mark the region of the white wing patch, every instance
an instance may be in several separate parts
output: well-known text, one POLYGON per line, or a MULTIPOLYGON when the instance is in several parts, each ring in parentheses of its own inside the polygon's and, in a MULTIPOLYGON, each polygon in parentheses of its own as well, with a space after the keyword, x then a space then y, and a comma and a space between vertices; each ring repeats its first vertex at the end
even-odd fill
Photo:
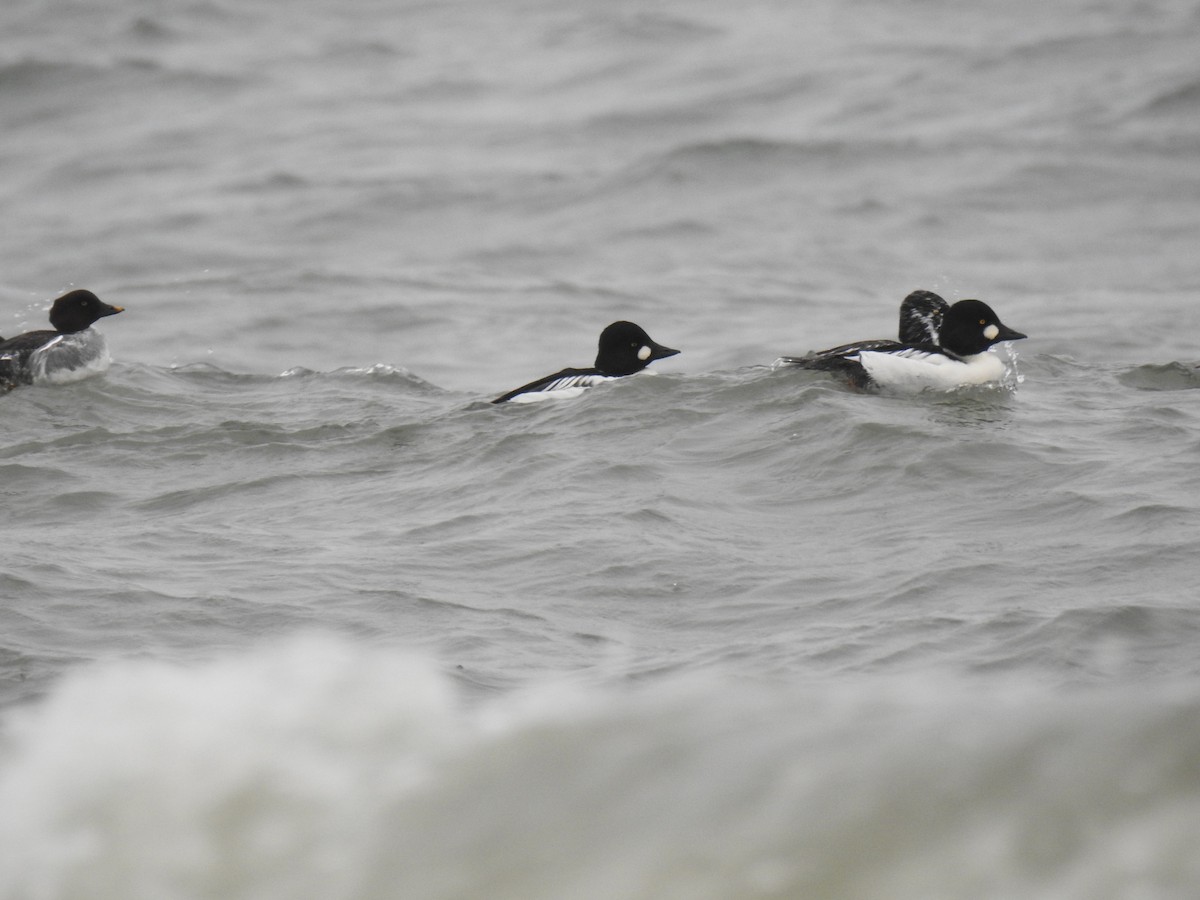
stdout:
POLYGON ((939 340, 939 325, 941 317, 940 311, 934 312, 926 312, 917 310, 912 313, 913 318, 919 323, 925 334, 927 339, 930 343, 937 344, 939 340))
POLYGON ((874 358, 887 357, 919 361, 923 361, 931 365, 941 365, 948 362, 954 362, 949 357, 915 348, 906 348, 901 350, 882 352, 863 350, 852 356, 846 357, 865 365, 867 356, 874 358))
POLYGON ((580 395, 588 388, 613 380, 615 376, 588 374, 586 375, 573 375, 557 379, 536 390, 528 391, 511 398, 509 402, 524 403, 539 402, 552 399, 569 399, 580 395))
POLYGON ((539 390, 544 391, 555 391, 573 388, 582 388, 591 387, 614 379, 610 376, 588 374, 590 375, 574 375, 558 379, 549 383, 539 390))

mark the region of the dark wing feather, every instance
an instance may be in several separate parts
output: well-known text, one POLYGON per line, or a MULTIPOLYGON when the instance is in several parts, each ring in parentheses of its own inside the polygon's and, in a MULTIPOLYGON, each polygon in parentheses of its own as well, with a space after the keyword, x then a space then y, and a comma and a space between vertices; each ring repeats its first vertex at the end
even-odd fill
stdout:
POLYGON ((940 331, 945 313, 949 309, 949 305, 943 298, 929 291, 919 290, 909 294, 902 303, 900 308, 899 337, 901 343, 940 345, 940 331))
POLYGON ((42 330, 25 333, 0 343, 0 357, 27 354, 39 348, 54 338, 59 336, 58 332, 50 330, 42 330))
POLYGON ((29 383, 31 379, 27 369, 27 362, 32 353, 60 335, 55 331, 41 330, 22 334, 0 343, 0 383, 10 386, 19 383, 29 383))
POLYGON ((874 340, 851 343, 821 351, 812 352, 803 357, 781 357, 778 363, 809 369, 826 371, 843 369, 849 359, 864 351, 888 352, 904 349, 906 345, 890 340, 874 340))

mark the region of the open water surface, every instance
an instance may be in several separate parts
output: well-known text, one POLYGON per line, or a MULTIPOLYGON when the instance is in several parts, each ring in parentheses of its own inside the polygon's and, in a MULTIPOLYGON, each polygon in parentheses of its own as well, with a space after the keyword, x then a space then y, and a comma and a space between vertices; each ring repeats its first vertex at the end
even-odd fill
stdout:
POLYGON ((491 2, 12 0, 0 12, 0 335, 42 327, 53 296, 83 286, 127 311, 101 323, 112 363, 85 380, 27 386, 0 397, 0 724, 0 898, 581 898, 1195 898, 1200 885, 1200 633, 1195 550, 1200 533, 1200 64, 1200 5, 1192 0, 949 3, 933 0, 710 3, 491 2), (1029 339, 1014 345, 1009 388, 911 396, 857 393, 819 373, 771 369, 775 357, 895 333, 898 302, 915 287, 984 300, 1029 339), (496 407, 488 399, 561 366, 590 364, 601 327, 625 317, 683 354, 572 401, 496 407))

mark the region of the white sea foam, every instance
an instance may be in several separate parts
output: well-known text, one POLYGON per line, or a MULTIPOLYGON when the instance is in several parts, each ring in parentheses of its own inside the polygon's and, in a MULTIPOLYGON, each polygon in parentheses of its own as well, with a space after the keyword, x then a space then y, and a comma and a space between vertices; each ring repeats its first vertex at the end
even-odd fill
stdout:
POLYGON ((432 763, 447 756, 458 728, 447 683, 419 660, 385 654, 359 654, 349 644, 310 639, 194 669, 149 662, 104 664, 67 679, 49 702, 14 725, 0 783, 2 803, 0 897, 62 897, 345 896, 372 846, 384 812, 429 779, 432 763))
POLYGON ((21 713, 9 731, 0 778, 0 897, 48 900, 430 898, 716 900, 732 897, 1055 898, 1181 897, 1200 874, 1193 847, 1200 837, 1199 698, 1194 691, 1057 699, 1028 688, 949 691, 935 682, 863 683, 824 690, 742 688, 714 692, 706 676, 631 691, 560 689, 464 707, 432 664, 402 652, 365 648, 343 639, 306 638, 185 668, 150 662, 111 662, 72 674, 45 702, 21 713))

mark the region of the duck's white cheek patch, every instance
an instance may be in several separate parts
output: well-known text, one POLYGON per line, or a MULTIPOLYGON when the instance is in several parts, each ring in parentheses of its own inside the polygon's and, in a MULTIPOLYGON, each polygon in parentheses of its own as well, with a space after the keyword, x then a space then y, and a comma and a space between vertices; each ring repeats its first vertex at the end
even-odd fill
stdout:
POLYGON ((651 356, 652 351, 649 346, 642 346, 637 353, 638 360, 645 361, 651 356))
POLYGON ((983 332, 984 337, 989 340, 995 340, 999 333, 999 329, 994 323, 986 327, 983 332))

